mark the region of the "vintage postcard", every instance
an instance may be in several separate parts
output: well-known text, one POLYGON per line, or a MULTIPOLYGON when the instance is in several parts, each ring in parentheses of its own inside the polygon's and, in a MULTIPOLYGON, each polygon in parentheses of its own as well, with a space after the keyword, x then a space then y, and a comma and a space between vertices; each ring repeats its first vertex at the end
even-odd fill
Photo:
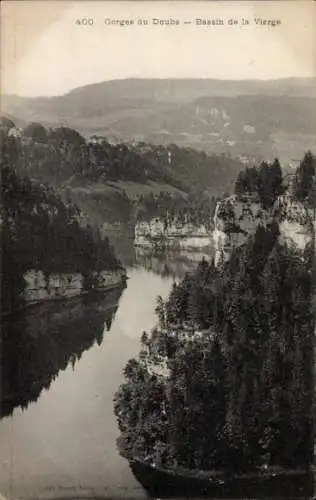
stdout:
POLYGON ((141 1, 5 0, 1 2, 0 223, 1 234, 0 387, 0 500, 131 499, 159 498, 311 499, 314 495, 314 407, 316 148, 316 3, 312 1, 141 1))

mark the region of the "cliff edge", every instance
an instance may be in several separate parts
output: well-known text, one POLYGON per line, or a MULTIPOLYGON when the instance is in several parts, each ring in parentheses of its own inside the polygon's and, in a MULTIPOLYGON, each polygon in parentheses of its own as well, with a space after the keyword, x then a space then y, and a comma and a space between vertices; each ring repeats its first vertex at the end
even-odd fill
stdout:
POLYGON ((271 209, 264 209, 258 198, 255 194, 240 197, 233 195, 218 202, 215 213, 214 220, 213 242, 215 251, 215 263, 217 266, 220 261, 227 261, 229 258, 233 249, 244 244, 249 236, 254 233, 259 225, 265 226, 274 219, 278 223, 280 232, 279 241, 294 246, 303 251, 307 244, 312 242, 314 231, 315 233, 315 211, 296 199, 291 194, 287 193, 279 196, 271 209))

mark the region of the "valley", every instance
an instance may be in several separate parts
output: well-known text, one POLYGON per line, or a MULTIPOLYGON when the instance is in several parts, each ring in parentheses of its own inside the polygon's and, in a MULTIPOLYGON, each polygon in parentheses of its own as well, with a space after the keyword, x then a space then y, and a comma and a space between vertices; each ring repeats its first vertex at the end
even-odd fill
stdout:
POLYGON ((218 494, 224 483, 230 497, 240 493, 261 497, 267 486, 276 499, 290 481, 293 491, 311 492, 313 448, 312 309, 315 305, 312 267, 314 262, 316 170, 314 119, 315 98, 307 81, 253 82, 155 81, 128 81, 91 85, 59 97, 30 99, 11 96, 3 98, 7 112, 0 120, 1 146, 1 207, 3 308, 1 343, 4 347, 4 401, 0 430, 5 442, 0 458, 2 491, 12 497, 45 497, 54 490, 98 496, 127 494, 130 498, 154 492, 155 498, 182 494, 189 480, 193 495, 213 490, 218 494), (23 439, 13 444, 12 424, 23 439))
POLYGON ((306 152, 306 147, 315 148, 315 121, 316 105, 315 80, 311 78, 301 79, 290 78, 282 80, 258 81, 254 80, 240 81, 228 81, 201 79, 131 79, 103 82, 78 88, 62 96, 30 98, 11 95, 2 96, 2 112, 24 123, 38 121, 51 128, 69 123, 87 138, 94 134, 107 137, 111 142, 147 142, 166 145, 174 143, 179 146, 192 148, 219 155, 224 153, 248 162, 266 159, 271 160, 276 156, 287 165, 306 152), (296 154, 286 148, 290 141, 296 154))

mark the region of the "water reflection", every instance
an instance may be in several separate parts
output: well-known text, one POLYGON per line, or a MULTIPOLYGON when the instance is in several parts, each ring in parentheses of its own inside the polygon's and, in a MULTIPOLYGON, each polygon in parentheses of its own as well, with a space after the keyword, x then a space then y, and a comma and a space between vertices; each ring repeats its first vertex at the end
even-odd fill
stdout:
POLYGON ((151 271, 163 277, 171 277, 175 279, 182 279, 187 272, 192 272, 203 258, 210 259, 210 254, 201 252, 175 251, 155 251, 142 248, 136 248, 135 251, 136 263, 149 271, 151 271))
POLYGON ((28 311, 26 315, 5 326, 2 332, 2 398, 2 419, 0 423, 0 491, 7 499, 26 498, 32 499, 93 498, 147 498, 147 494, 131 472, 127 461, 118 455, 116 443, 119 432, 113 412, 112 397, 123 379, 122 370, 128 360, 139 352, 141 331, 151 329, 156 321, 155 308, 157 295, 167 296, 175 279, 179 279, 188 270, 193 269, 201 258, 201 254, 157 254, 135 251, 130 241, 120 252, 123 263, 129 263, 127 288, 106 296, 46 306, 28 311), (20 407, 27 407, 23 412, 20 407))
POLYGON ((174 273, 164 272, 164 256, 137 254, 131 244, 121 251, 132 266, 127 268, 128 280, 126 290, 104 297, 47 305, 32 309, 12 323, 4 326, 2 332, 2 397, 0 429, 0 493, 7 498, 63 498, 71 496, 75 498, 146 498, 147 494, 130 470, 128 462, 117 453, 116 442, 119 432, 113 412, 113 396, 123 379, 122 370, 128 359, 138 354, 142 330, 150 330, 156 323, 155 309, 157 296, 166 297, 171 289, 173 281, 183 275, 188 266, 181 258, 176 267, 176 256, 165 258, 167 268, 172 263, 174 273))
POLYGON ((117 233, 115 237, 111 234, 111 239, 117 255, 126 267, 132 267, 139 266, 162 277, 169 277, 175 279, 182 279, 186 272, 192 272, 203 258, 209 260, 213 255, 209 252, 205 252, 198 250, 194 251, 180 250, 160 250, 143 247, 135 247, 132 239, 121 233, 117 233))
MULTIPOLYGON (((30 329, 27 337, 24 326, 9 343, 8 337, 4 356, 8 357, 5 379, 7 400, 5 414, 9 414, 16 403, 20 407, 26 386, 31 387, 28 391, 36 402, 29 404, 26 410, 16 407, 12 414, 0 421, 0 493, 8 499, 25 498, 63 498, 71 496, 75 498, 147 498, 146 493, 129 468, 128 462, 117 454, 116 442, 119 432, 113 410, 113 396, 122 380, 122 370, 128 360, 139 352, 141 331, 151 329, 156 321, 155 308, 157 294, 166 297, 171 288, 173 279, 165 278, 139 267, 127 268, 128 279, 127 286, 119 300, 118 309, 113 320, 110 332, 103 335, 106 304, 95 305, 93 301, 83 310, 67 306, 61 316, 60 311, 52 312, 41 322, 39 310, 33 319, 26 319, 34 325, 34 340, 30 329), (71 365, 71 356, 76 360, 74 371, 71 365), (16 387, 14 403, 8 396, 13 393, 16 387), (36 322, 43 325, 44 331, 36 326, 36 322), (46 383, 49 390, 42 390, 46 383), (30 347, 25 347, 26 341, 30 343, 30 347)), ((111 306, 108 317, 110 321, 112 311, 111 306)), ((116 307, 117 299, 111 303, 116 307)))
POLYGON ((48 390, 52 382, 61 370, 65 370, 69 363, 74 367, 76 363, 81 357, 83 352, 90 348, 94 343, 101 344, 105 330, 109 331, 117 308, 118 302, 123 290, 120 288, 105 295, 84 297, 62 302, 49 303, 29 309, 14 320, 8 321, 1 325, 2 353, 2 402, 0 410, 0 417, 10 415, 16 407, 27 408, 30 402, 36 402, 44 388, 48 390))

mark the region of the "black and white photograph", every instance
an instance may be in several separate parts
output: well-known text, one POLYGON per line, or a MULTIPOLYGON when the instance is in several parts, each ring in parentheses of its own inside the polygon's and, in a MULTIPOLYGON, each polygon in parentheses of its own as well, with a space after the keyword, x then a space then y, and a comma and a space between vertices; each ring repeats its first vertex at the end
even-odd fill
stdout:
POLYGON ((157 0, 5 0, 1 1, 0 208, 0 500, 159 500, 163 499, 312 500, 315 496, 315 323, 316 305, 315 256, 316 202, 316 3, 311 0, 157 0))

